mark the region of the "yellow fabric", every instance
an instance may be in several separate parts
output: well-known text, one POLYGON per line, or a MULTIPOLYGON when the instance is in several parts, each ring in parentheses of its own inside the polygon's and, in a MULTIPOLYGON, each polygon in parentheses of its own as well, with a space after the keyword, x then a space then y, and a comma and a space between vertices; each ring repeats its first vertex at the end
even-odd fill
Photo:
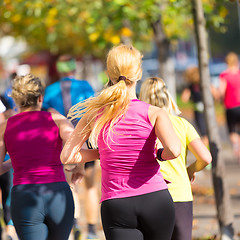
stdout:
POLYGON ((159 162, 161 167, 161 171, 165 180, 172 182, 168 184, 169 190, 174 202, 181 202, 192 201, 193 199, 192 193, 191 186, 187 172, 186 166, 187 162, 187 150, 189 143, 198 138, 200 138, 199 135, 195 129, 186 119, 177 116, 169 115, 174 128, 180 140, 182 145, 182 149, 181 153, 179 157, 175 159, 162 162, 159 162))

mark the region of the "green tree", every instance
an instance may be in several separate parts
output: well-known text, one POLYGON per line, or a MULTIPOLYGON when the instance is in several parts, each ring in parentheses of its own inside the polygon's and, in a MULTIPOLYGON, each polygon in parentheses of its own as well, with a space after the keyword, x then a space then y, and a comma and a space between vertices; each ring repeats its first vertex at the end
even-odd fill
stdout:
POLYGON ((227 184, 225 178, 225 164, 221 152, 222 151, 219 133, 216 120, 215 113, 213 98, 211 93, 210 86, 210 75, 208 65, 208 50, 207 37, 204 14, 201 0, 193 0, 193 12, 196 38, 198 49, 198 54, 200 74, 201 82, 200 80, 201 88, 203 93, 203 97, 205 109, 204 108, 205 117, 207 125, 209 141, 210 150, 213 158, 212 165, 212 175, 217 211, 217 215, 220 229, 221 233, 221 239, 232 240, 234 237, 234 219, 231 205, 230 200, 230 195, 227 184))

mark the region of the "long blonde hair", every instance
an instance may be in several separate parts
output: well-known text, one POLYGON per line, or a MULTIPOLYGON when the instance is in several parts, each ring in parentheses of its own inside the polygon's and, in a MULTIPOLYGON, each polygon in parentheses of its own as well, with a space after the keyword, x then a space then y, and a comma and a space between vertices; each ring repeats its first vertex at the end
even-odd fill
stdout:
POLYGON ((101 130, 105 131, 109 123, 109 132, 113 127, 114 123, 126 112, 130 99, 128 89, 133 83, 141 79, 142 75, 142 70, 141 66, 142 60, 142 55, 138 50, 131 46, 124 45, 120 45, 112 48, 107 55, 107 71, 109 79, 113 85, 107 83, 107 87, 100 92, 96 97, 90 98, 73 106, 69 111, 68 117, 72 119, 80 118, 83 114, 87 114, 88 118, 88 126, 79 134, 83 134, 91 130, 89 141, 92 147, 96 148, 98 136, 101 130))
POLYGON ((169 92, 166 87, 165 83, 161 78, 157 77, 149 77, 142 83, 140 91, 139 98, 140 100, 155 106, 157 106, 164 109, 170 114, 178 115, 181 113, 177 105, 169 92))

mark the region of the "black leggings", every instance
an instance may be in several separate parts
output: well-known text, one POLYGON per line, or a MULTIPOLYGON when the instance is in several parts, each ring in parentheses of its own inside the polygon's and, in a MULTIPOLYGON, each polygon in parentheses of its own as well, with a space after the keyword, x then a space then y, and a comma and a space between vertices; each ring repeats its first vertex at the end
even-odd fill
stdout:
POLYGON ((65 182, 54 182, 56 183, 38 184, 27 184, 14 186, 12 189, 11 198, 11 209, 12 219, 18 235, 21 240, 67 240, 69 236, 73 224, 74 210, 74 206, 72 194, 69 185, 65 182))
POLYGON ((175 209, 175 224, 173 233, 172 238, 172 240, 192 240, 192 231, 193 211, 193 202, 191 201, 187 202, 176 202, 174 203, 175 209))
POLYGON ((104 232, 107 240, 161 240, 170 240, 172 235, 174 225, 175 215, 173 202, 168 190, 162 190, 156 192, 132 197, 115 199, 103 201, 101 208, 101 215, 104 232))

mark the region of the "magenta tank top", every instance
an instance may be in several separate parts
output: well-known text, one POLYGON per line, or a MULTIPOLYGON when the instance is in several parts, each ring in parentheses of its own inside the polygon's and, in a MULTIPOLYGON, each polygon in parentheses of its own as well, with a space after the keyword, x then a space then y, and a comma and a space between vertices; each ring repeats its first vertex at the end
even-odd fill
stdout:
POLYGON ((109 199, 136 196, 168 188, 162 176, 158 162, 156 161, 155 148, 156 137, 154 128, 151 123, 148 116, 148 110, 150 105, 144 102, 135 99, 130 102, 126 114, 120 118, 109 133, 107 128, 105 132, 101 130, 98 140, 98 146, 100 154, 100 161, 102 172, 102 194, 101 201, 109 199))
POLYGON ((43 111, 31 111, 29 112, 23 112, 11 117, 8 119, 4 137, 6 147, 11 159, 14 172, 13 175, 13 185, 28 184, 37 184, 57 182, 66 182, 62 164, 60 160, 60 155, 62 148, 62 141, 59 134, 59 129, 52 118, 51 113, 43 111))
POLYGON ((226 109, 230 109, 232 108, 239 107, 240 105, 240 71, 236 72, 237 73, 232 73, 227 70, 220 74, 220 78, 224 79, 226 82, 227 83, 226 90, 224 98, 224 102, 226 109))

